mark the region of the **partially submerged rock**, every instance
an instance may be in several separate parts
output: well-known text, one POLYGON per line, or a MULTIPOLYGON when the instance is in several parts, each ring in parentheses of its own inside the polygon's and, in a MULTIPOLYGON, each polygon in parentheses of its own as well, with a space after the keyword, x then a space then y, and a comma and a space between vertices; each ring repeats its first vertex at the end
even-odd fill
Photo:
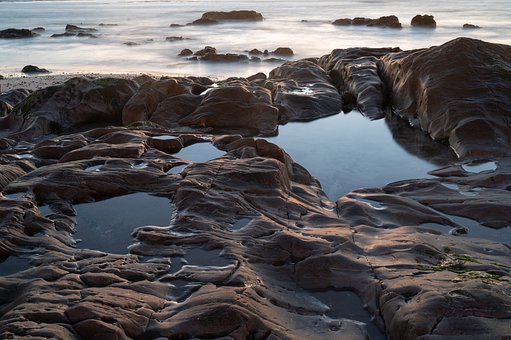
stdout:
POLYGON ((28 29, 21 29, 9 28, 4 30, 0 30, 0 39, 12 39, 31 38, 37 36, 38 36, 38 34, 28 29))
POLYGON ((46 69, 33 65, 25 65, 21 71, 23 73, 29 73, 27 74, 34 73, 50 73, 50 71, 46 69))
POLYGON ((408 119, 414 125, 429 133, 434 140, 447 141, 461 158, 499 157, 511 155, 511 131, 507 126, 507 120, 511 112, 511 102, 508 89, 511 85, 511 47, 505 45, 493 44, 467 38, 459 38, 440 46, 414 51, 391 54, 382 58, 386 82, 391 86, 390 99, 395 113, 408 119))
POLYGON ((431 15, 417 15, 412 18, 411 22, 411 26, 419 27, 432 28, 436 28, 436 21, 435 21, 433 16, 431 15))
POLYGON ((381 27, 398 28, 403 28, 397 17, 393 15, 390 16, 383 16, 377 19, 373 19, 361 17, 357 17, 352 19, 346 18, 338 19, 332 22, 333 25, 342 26, 347 26, 351 25, 358 26, 381 27))

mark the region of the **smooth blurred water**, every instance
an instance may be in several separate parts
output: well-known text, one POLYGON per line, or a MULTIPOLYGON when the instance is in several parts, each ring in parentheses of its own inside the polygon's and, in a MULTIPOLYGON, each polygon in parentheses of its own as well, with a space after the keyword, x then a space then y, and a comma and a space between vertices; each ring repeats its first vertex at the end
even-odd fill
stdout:
POLYGON ((77 1, 0 1, 0 29, 45 27, 46 31, 38 38, 13 40, 0 39, 1 59, 0 74, 17 73, 27 63, 47 68, 54 72, 97 72, 108 73, 141 72, 184 75, 197 74, 216 77, 235 76, 246 76, 260 71, 267 72, 278 65, 271 63, 220 64, 191 62, 176 55, 184 48, 198 50, 207 45, 215 46, 220 53, 238 53, 255 48, 272 50, 280 46, 290 46, 296 53, 294 59, 328 54, 332 49, 361 46, 379 47, 388 46, 409 49, 438 45, 462 35, 493 42, 511 44, 511 5, 508 0, 476 1, 455 1, 425 0, 419 1, 391 0, 340 1, 331 0, 309 1, 302 0, 284 1, 237 1, 231 0, 209 1, 184 1, 180 0, 158 1, 91 0, 77 1), (214 10, 229 10, 252 9, 261 12, 265 18, 263 22, 235 23, 231 22, 212 26, 190 26, 171 28, 170 24, 186 24, 200 17, 203 12, 214 10), (402 29, 333 26, 330 22, 339 18, 362 16, 376 18, 385 15, 397 15, 403 25, 402 29), (98 29, 98 39, 72 37, 50 38, 53 33, 63 33, 67 23, 98 29), (419 29, 410 27, 410 19, 417 14, 433 14, 438 24, 436 29, 419 29), (482 26, 477 30, 462 30, 464 22, 482 26), (183 36, 186 40, 170 42, 164 40, 170 36, 183 36), (126 46, 127 41, 139 45, 126 46))

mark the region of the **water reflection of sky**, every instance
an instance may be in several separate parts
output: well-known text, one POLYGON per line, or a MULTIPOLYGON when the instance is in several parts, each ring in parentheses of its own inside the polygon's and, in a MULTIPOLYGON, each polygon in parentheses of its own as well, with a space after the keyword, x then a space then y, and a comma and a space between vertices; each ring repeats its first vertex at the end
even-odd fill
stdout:
POLYGON ((320 181, 324 190, 329 197, 334 200, 352 190, 365 187, 380 187, 391 182, 407 179, 428 177, 427 172, 449 163, 454 160, 452 151, 448 147, 432 141, 426 137, 422 138, 412 137, 422 133, 406 126, 400 126, 400 129, 410 129, 410 138, 395 139, 384 120, 370 121, 354 111, 348 114, 340 114, 306 123, 292 123, 279 127, 279 136, 267 139, 283 148, 297 162, 303 166, 320 181), (427 161, 426 156, 430 153, 436 153, 435 162, 427 161))

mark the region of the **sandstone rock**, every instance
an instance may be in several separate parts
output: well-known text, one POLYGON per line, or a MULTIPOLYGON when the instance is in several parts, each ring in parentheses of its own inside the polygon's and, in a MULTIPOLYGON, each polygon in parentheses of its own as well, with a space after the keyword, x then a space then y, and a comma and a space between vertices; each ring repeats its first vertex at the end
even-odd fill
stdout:
POLYGON ((180 124, 196 126, 201 128, 208 127, 219 129, 234 129, 238 128, 251 130, 257 133, 266 134, 273 133, 277 127, 278 119, 278 109, 272 105, 271 95, 269 91, 263 88, 256 88, 252 90, 243 87, 233 86, 226 86, 228 87, 214 88, 208 92, 198 108, 193 112, 179 121, 180 124))
POLYGON ((373 19, 360 17, 357 17, 353 19, 345 18, 338 19, 332 22, 333 25, 348 26, 350 25, 383 27, 396 28, 401 28, 402 26, 397 17, 393 15, 389 16, 383 16, 377 19, 373 19))
POLYGON ((294 53, 292 49, 288 47, 280 47, 271 52, 271 53, 276 55, 279 56, 290 56, 294 55, 294 53))
POLYGON ((435 21, 433 16, 431 15, 417 15, 413 17, 411 21, 411 25, 417 27, 436 28, 436 21, 435 21))
POLYGON ((12 39, 27 38, 31 38, 37 36, 38 34, 28 29, 22 29, 8 28, 10 29, 0 30, 0 39, 12 39))
POLYGON ((298 61, 294 62, 288 62, 270 72, 269 78, 275 85, 273 96, 275 105, 278 105, 280 113, 280 122, 283 123, 290 121, 307 121, 340 112, 342 105, 341 97, 336 89, 331 82, 330 78, 323 69, 313 62, 307 61, 298 61))
POLYGON ((488 43, 468 38, 459 38, 440 46, 411 52, 392 54, 382 58, 383 68, 387 83, 391 86, 391 104, 397 114, 410 120, 414 126, 418 126, 429 134, 435 140, 448 140, 450 145, 461 158, 471 158, 509 155, 510 131, 504 122, 511 111, 511 103, 506 89, 511 85, 508 75, 511 63, 509 46, 488 43), (498 63, 488 64, 487 60, 492 60, 498 55, 498 63))
POLYGON ((51 72, 46 69, 37 67, 38 66, 30 65, 25 65, 21 71, 23 73, 49 73, 51 72))
POLYGON ((30 137, 44 134, 57 133, 68 129, 77 128, 81 125, 90 123, 101 124, 117 123, 121 121, 123 107, 128 100, 135 92, 138 85, 134 82, 129 80, 108 78, 104 79, 92 80, 84 78, 74 78, 61 85, 46 88, 33 93, 14 108, 10 115, 4 118, 4 123, 19 135, 30 137))
POLYGON ((262 14, 252 10, 236 10, 228 12, 217 11, 205 12, 200 19, 205 20, 221 21, 230 20, 256 21, 262 21, 263 19, 262 14))
POLYGON ((462 25, 463 29, 477 29, 481 28, 480 26, 472 24, 467 23, 462 25))
POLYGON ((246 55, 242 54, 237 54, 229 53, 225 54, 211 53, 207 53, 199 58, 203 61, 216 62, 245 62, 249 60, 249 59, 246 55))
POLYGON ((31 91, 26 89, 14 89, 9 91, 1 93, 0 94, 0 100, 12 106, 15 106, 25 99, 25 98, 31 94, 31 91))
POLYGON ((146 82, 140 87, 136 94, 131 97, 126 103, 122 111, 122 121, 124 125, 127 125, 139 121, 149 121, 152 115, 156 110, 160 102, 161 102, 166 98, 182 94, 188 92, 184 86, 174 79, 163 79, 163 80, 152 82, 146 82))
POLYGON ((191 56, 193 53, 193 51, 189 49, 184 49, 177 55, 180 56, 191 56))

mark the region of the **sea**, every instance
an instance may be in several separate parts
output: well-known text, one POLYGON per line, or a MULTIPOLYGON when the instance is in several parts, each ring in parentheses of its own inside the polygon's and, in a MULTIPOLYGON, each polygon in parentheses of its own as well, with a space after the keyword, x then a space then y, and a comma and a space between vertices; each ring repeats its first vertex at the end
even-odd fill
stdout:
POLYGON ((359 47, 399 47, 403 49, 414 49, 439 45, 457 37, 464 36, 497 43, 511 44, 511 2, 507 0, 450 0, 359 0, 261 0, 257 1, 209 0, 78 0, 38 1, 0 0, 0 29, 44 27, 45 31, 35 38, 10 40, 0 39, 0 74, 15 75, 28 63, 47 69, 54 73, 143 73, 173 75, 198 75, 219 78, 234 76, 247 76, 259 72, 267 73, 281 62, 209 63, 192 61, 177 55, 186 48, 196 51, 208 46, 214 46, 219 53, 243 53, 254 48, 271 51, 279 47, 289 47, 296 53, 291 59, 318 57, 338 48, 359 47), (228 22, 217 25, 201 26, 186 26, 207 11, 228 11, 242 9, 259 11, 265 18, 260 22, 228 22), (403 25, 401 29, 353 26, 336 26, 331 24, 335 19, 361 17, 376 18, 395 14, 403 25), (96 38, 82 37, 68 37, 52 38, 51 35, 64 33, 67 24, 97 29, 96 38), (437 23, 436 29, 415 28, 410 25, 411 19, 418 14, 433 15, 437 23), (478 25, 479 29, 462 29, 464 23, 478 25), (166 37, 182 37, 182 40, 168 41, 166 37), (184 25, 171 28, 171 24, 184 25))

